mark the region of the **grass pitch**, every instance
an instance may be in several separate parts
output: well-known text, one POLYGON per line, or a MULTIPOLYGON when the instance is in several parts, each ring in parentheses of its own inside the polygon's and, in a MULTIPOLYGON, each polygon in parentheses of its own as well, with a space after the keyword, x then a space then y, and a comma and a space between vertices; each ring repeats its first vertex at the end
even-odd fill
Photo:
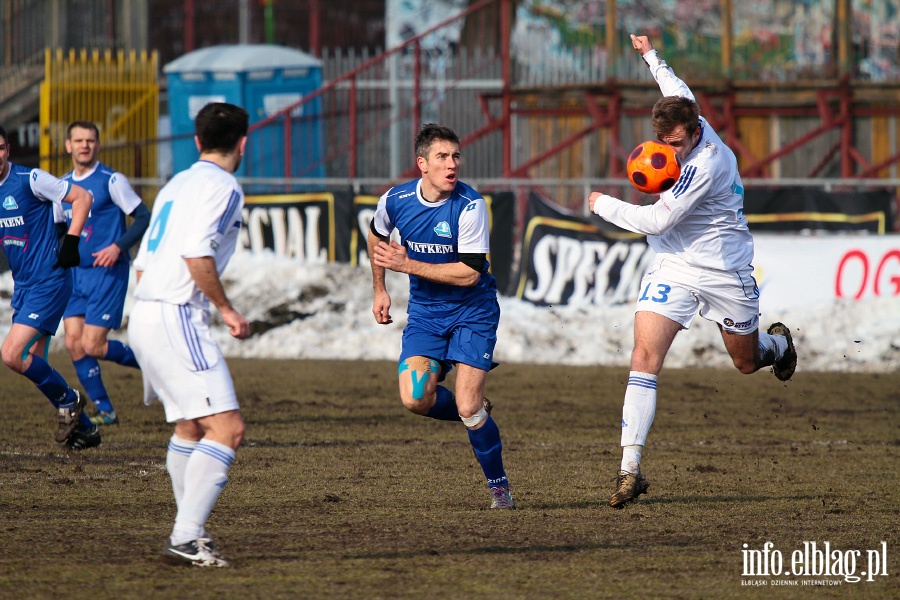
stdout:
MULTIPOLYGON (((398 402, 394 363, 229 360, 247 424, 247 435, 208 526, 233 568, 210 569, 170 566, 159 557, 175 515, 164 457, 171 430, 159 405, 143 407, 140 373, 104 363, 104 378, 123 424, 103 429, 103 446, 81 452, 67 451, 53 442, 54 412, 30 382, 3 368, 0 455, 0 598, 92 597, 97 598, 628 598, 861 597, 900 597, 900 478, 900 374, 865 375, 800 373, 785 385, 766 372, 744 377, 735 371, 663 370, 657 411, 642 465, 652 487, 640 501, 618 512, 606 506, 619 462, 619 423, 627 369, 549 367, 505 364, 490 375, 487 392, 503 437, 505 462, 519 511, 491 511, 484 481, 461 424, 437 422, 407 413, 398 402), (852 583, 839 576, 746 576, 746 550, 762 551, 767 541, 786 567, 807 541, 840 553, 839 565, 848 567, 849 551, 860 550, 856 573, 866 570, 868 551, 884 550, 886 574, 852 583)), ((65 355, 50 358, 71 383, 77 381, 65 355)))

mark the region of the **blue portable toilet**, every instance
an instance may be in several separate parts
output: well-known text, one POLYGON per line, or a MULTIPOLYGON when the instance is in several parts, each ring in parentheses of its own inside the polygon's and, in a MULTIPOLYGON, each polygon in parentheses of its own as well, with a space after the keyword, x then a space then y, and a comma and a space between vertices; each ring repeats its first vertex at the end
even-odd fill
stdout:
POLYGON ((201 108, 210 102, 227 102, 244 107, 249 112, 251 128, 244 159, 236 174, 240 177, 325 177, 322 144, 321 97, 317 97, 290 112, 290 141, 286 142, 284 116, 255 127, 253 126, 322 87, 321 61, 305 52, 280 46, 243 44, 212 46, 188 53, 164 66, 168 85, 168 100, 173 140, 172 148, 174 173, 184 170, 197 160, 198 154, 193 138, 195 117, 201 108), (287 143, 290 143, 290 173, 285 172, 287 143))

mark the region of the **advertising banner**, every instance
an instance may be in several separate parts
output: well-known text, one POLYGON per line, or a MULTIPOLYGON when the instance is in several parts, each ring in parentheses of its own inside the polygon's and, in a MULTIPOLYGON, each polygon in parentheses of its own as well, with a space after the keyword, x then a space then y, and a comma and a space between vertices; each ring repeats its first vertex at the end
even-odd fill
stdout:
POLYGON ((611 228, 607 230, 599 218, 584 218, 573 215, 533 195, 528 199, 527 210, 515 296, 539 305, 620 303, 636 298, 642 274, 652 261, 653 254, 643 236, 611 228))
POLYGON ((894 192, 888 189, 861 191, 826 191, 822 189, 809 187, 780 187, 776 188, 753 188, 745 190, 744 211, 752 232, 771 231, 784 232, 809 231, 863 231, 882 235, 890 230, 893 222, 892 207, 894 200, 894 192))
POLYGON ((258 253, 267 247, 280 256, 292 257, 314 264, 333 262, 350 262, 349 245, 351 210, 351 192, 325 192, 302 194, 266 195, 246 196, 241 237, 241 247, 258 253))
POLYGON ((761 290, 761 308, 762 312, 800 308, 840 299, 854 299, 859 300, 878 297, 891 297, 900 299, 900 235, 870 236, 846 235, 808 236, 768 234, 758 234, 753 236, 755 241, 754 275, 761 290))

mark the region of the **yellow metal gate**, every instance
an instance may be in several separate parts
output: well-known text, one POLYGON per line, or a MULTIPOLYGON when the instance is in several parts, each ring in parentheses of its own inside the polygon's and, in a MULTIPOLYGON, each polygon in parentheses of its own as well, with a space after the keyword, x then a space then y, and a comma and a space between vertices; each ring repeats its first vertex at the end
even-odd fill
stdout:
MULTIPOLYGON (((41 135, 40 146, 41 168, 58 176, 72 169, 71 160, 65 150, 66 127, 74 120, 86 120, 96 123, 100 131, 101 148, 100 161, 131 178, 156 178, 158 174, 158 152, 159 88, 157 76, 158 53, 92 50, 67 51, 47 49, 45 53, 45 77, 41 87, 40 115, 41 135)), ((148 203, 154 197, 145 189, 143 196, 148 203)))

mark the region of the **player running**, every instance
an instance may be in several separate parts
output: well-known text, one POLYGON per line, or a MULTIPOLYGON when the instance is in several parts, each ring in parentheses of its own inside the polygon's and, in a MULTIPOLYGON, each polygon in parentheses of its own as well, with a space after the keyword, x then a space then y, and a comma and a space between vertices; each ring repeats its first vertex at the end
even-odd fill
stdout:
POLYGON ((55 441, 77 450, 100 445, 100 432, 83 411, 85 401, 47 361, 50 337, 56 333, 72 289, 72 274, 70 268, 78 265, 80 258, 78 248, 81 233, 91 208, 92 198, 85 189, 57 178, 42 170, 21 167, 9 162, 9 145, 7 132, 0 126, 0 197, 2 201, 0 212, 0 238, 14 281, 12 325, 2 345, 2 360, 9 368, 31 380, 56 408, 58 423, 55 441), (71 204, 71 220, 61 245, 58 237, 54 217, 63 200, 71 204))
POLYGON ((610 506, 620 509, 650 487, 640 468, 641 453, 656 412, 657 379, 667 353, 678 331, 689 328, 696 313, 718 324, 726 349, 738 370, 746 375, 771 365, 778 380, 790 380, 798 359, 788 327, 774 322, 765 334, 759 332, 759 290, 752 275, 753 240, 743 213, 743 190, 735 156, 700 115, 699 108, 689 87, 662 60, 646 36, 631 36, 632 43, 649 67, 664 96, 653 106, 652 125, 659 140, 672 146, 683 163, 681 175, 673 188, 663 193, 655 204, 644 206, 633 205, 598 192, 591 192, 588 205, 593 213, 622 228, 645 235, 657 258, 643 279, 635 313, 633 354, 623 408, 621 441, 623 456, 610 506))
MULTIPOLYGON (((119 420, 102 379, 98 358, 130 367, 140 368, 130 347, 117 340, 107 340, 110 330, 118 329, 121 325, 130 272, 130 248, 140 241, 149 224, 150 212, 132 188, 126 177, 98 161, 100 147, 99 130, 93 122, 76 120, 67 127, 66 149, 71 154, 74 168, 62 178, 87 189, 93 197, 92 209, 81 235, 81 262, 73 271, 73 292, 63 317, 67 347, 80 382, 99 413, 90 419, 97 425, 117 424, 119 420), (126 230, 125 215, 135 218, 126 230)), ((71 204, 62 202, 67 219, 71 219, 71 204)))
POLYGON ((415 141, 416 163, 423 177, 389 189, 379 200, 367 240, 374 285, 373 313, 378 323, 391 324, 391 299, 385 285, 385 269, 408 274, 410 283, 407 325, 403 332, 398 371, 401 401, 413 413, 441 420, 463 422, 487 481, 492 501, 491 508, 508 509, 515 508, 503 464, 500 431, 490 415, 491 405, 483 396, 488 372, 497 364, 492 362, 500 313, 495 282, 486 259, 489 249, 489 230, 486 203, 476 191, 458 180, 460 162, 459 139, 450 128, 428 123, 419 132, 415 141), (456 394, 440 384, 453 365, 457 365, 456 394), (399 231, 401 245, 388 239, 395 227, 399 231))

